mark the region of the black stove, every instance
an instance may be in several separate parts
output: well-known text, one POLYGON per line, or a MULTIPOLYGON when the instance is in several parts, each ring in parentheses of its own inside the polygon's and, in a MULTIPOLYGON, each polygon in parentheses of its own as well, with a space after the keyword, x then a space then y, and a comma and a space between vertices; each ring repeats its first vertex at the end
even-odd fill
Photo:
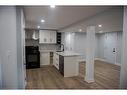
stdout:
POLYGON ((39 47, 37 46, 27 46, 25 47, 26 53, 26 69, 39 68, 40 68, 40 56, 39 47))

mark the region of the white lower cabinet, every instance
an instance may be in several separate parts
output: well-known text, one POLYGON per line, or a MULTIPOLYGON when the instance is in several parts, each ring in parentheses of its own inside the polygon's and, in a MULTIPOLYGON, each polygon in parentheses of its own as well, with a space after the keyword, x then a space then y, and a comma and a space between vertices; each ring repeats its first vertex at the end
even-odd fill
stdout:
POLYGON ((54 52, 53 64, 59 71, 59 55, 55 53, 54 52))
POLYGON ((79 65, 78 60, 78 56, 71 56, 67 57, 69 56, 64 56, 64 77, 67 77, 78 76, 79 72, 79 65))
POLYGON ((41 52, 40 55, 40 65, 50 65, 50 52, 41 52))
POLYGON ((79 61, 79 55, 76 54, 75 56, 72 52, 72 54, 70 53, 66 54, 68 53, 60 52, 62 53, 54 53, 54 60, 53 64, 65 78, 66 77, 78 76, 79 72, 79 64, 78 59, 79 61))

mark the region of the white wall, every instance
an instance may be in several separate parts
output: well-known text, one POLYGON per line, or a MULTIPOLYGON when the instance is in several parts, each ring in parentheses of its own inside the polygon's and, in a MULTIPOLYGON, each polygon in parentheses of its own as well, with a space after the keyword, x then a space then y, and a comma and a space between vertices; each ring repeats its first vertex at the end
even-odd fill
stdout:
POLYGON ((2 36, 0 37, 1 43, 0 48, 0 52, 2 56, 1 55, 2 67, 3 72, 2 70, 3 87, 4 88, 8 89, 11 88, 13 89, 18 87, 17 72, 17 50, 16 46, 17 48, 16 39, 16 8, 14 7, 0 7, 0 33, 2 36))
MULTIPOLYGON (((62 42, 64 45, 66 51, 74 51, 81 54, 80 61, 85 61, 86 57, 86 51, 85 53, 86 44, 86 33, 84 32, 79 32, 71 33, 73 32, 69 32, 65 33, 62 33, 62 42)), ((98 56, 97 52, 98 54, 97 49, 97 34, 95 37, 95 44, 96 42, 95 46, 96 50, 95 52, 95 56, 96 58, 98 56)))
POLYGON ((120 79, 120 88, 125 89, 127 89, 127 6, 125 6, 124 11, 124 20, 123 29, 123 33, 122 46, 122 62, 121 66, 120 79))
MULTIPOLYGON (((79 32, 75 33, 62 33, 62 42, 65 46, 65 50, 71 50, 81 54, 82 55, 80 60, 83 61, 85 61, 86 55, 85 49, 86 47, 86 33, 84 32, 80 33, 82 32, 79 32), (68 37, 69 34, 69 39, 68 37)), ((117 35, 116 47, 117 51, 116 56, 116 63, 119 65, 121 62, 121 56, 122 40, 122 32, 109 32, 107 33, 98 34, 98 32, 95 36, 95 58, 103 59, 104 60, 108 62, 110 61, 108 60, 106 60, 104 56, 104 45, 108 44, 106 43, 105 42, 105 35, 108 35, 106 34, 110 35, 114 33, 117 35)), ((112 42, 114 40, 113 38, 112 42)))
POLYGON ((2 87, 2 72, 1 63, 2 65, 1 60, 1 54, 0 56, 0 90, 2 87))
POLYGON ((0 50, 1 60, 2 66, 1 64, 2 72, 2 89, 12 89, 23 88, 22 83, 23 80, 21 79, 23 75, 22 69, 23 67, 23 62, 22 49, 21 38, 22 40, 21 31, 21 19, 19 11, 16 7, 10 6, 1 6, 0 9, 0 41, 0 50))
MULTIPOLYGON (((98 58, 100 58, 104 60, 106 60, 104 54, 104 53, 109 53, 108 52, 104 52, 105 48, 105 46, 113 47, 111 46, 113 45, 109 46, 108 43, 106 43, 105 35, 108 35, 108 37, 112 37, 111 38, 115 36, 112 36, 112 34, 116 34, 115 38, 112 39, 111 41, 114 42, 115 39, 116 38, 117 38, 116 41, 116 47, 113 48, 116 48, 116 52, 117 50, 116 55, 116 64, 118 64, 118 66, 121 62, 121 55, 122 41, 122 32, 120 31, 118 32, 112 32, 106 33, 98 34, 98 58)), ((106 61, 109 62, 109 60, 106 61)), ((111 57, 110 55, 109 57, 111 57)), ((108 54, 105 54, 106 55, 108 54)))
POLYGON ((24 25, 25 27, 24 22, 24 16, 23 12, 22 7, 16 7, 16 30, 17 28, 16 34, 16 38, 17 42, 16 40, 17 44, 17 67, 18 73, 17 71, 18 75, 18 88, 20 89, 25 88, 25 72, 26 74, 25 69, 26 69, 24 63, 24 58, 23 60, 24 57, 24 53, 23 55, 24 51, 24 47, 25 49, 24 45, 25 47, 24 42, 25 38, 24 35, 25 37, 24 32, 25 32, 24 29, 25 28, 24 25))
POLYGON ((67 33, 62 33, 62 42, 64 45, 66 51, 73 51, 74 49, 74 45, 75 37, 75 33, 69 32, 65 32, 67 33))
POLYGON ((74 50, 75 51, 81 54, 82 54, 80 61, 81 60, 82 61, 86 59, 86 51, 85 53, 86 45, 86 33, 75 33, 75 37, 74 50))

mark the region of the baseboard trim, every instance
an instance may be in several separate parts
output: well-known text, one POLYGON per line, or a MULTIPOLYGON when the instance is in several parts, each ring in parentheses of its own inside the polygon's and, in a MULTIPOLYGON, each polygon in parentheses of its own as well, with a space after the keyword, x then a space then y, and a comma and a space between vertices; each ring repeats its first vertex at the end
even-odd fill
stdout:
POLYGON ((86 83, 92 83, 96 81, 93 79, 89 79, 85 78, 84 81, 88 82, 86 83))
POLYGON ((40 67, 49 66, 51 66, 51 64, 43 64, 45 65, 40 65, 40 67))
POLYGON ((108 63, 111 64, 119 66, 121 66, 121 64, 119 63, 110 63, 104 59, 100 58, 95 58, 95 60, 103 61, 108 63))
POLYGON ((80 59, 77 61, 82 62, 87 61, 84 59, 80 59))
POLYGON ((103 61, 106 62, 106 60, 101 58, 95 58, 95 60, 103 61))
POLYGON ((121 66, 121 64, 120 63, 116 63, 116 65, 121 66))

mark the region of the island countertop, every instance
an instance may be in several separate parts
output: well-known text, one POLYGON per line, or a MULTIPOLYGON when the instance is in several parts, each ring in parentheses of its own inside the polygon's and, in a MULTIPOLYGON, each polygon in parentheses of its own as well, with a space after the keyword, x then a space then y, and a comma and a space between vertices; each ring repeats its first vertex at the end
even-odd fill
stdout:
POLYGON ((56 52, 56 54, 67 57, 68 56, 78 56, 82 55, 73 51, 64 51, 62 52, 56 52))

